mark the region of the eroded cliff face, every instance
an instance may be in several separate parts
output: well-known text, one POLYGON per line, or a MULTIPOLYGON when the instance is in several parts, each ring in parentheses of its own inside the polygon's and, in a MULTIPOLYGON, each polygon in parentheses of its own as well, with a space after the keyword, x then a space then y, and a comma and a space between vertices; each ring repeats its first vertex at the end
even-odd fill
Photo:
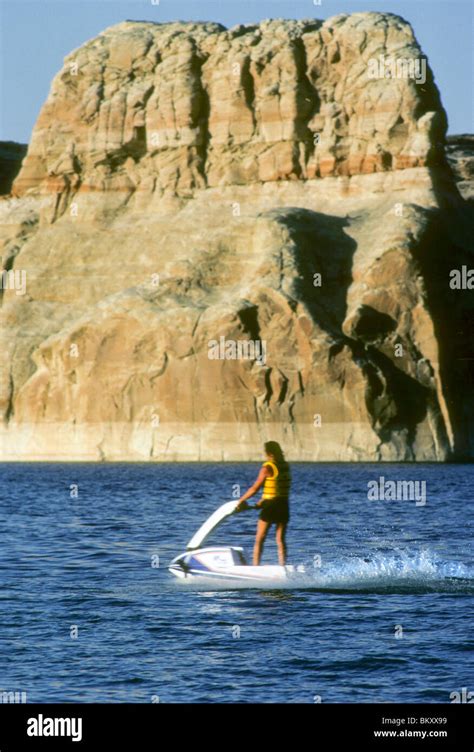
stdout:
POLYGON ((67 57, 37 121, 27 155, 9 198, 0 202, 2 259, 9 274, 0 312, 0 373, 1 457, 5 459, 256 459, 266 439, 280 440, 290 459, 351 460, 439 460, 472 453, 472 405, 461 389, 471 377, 467 346, 472 316, 469 292, 449 288, 449 270, 471 259, 472 209, 463 201, 444 155, 445 116, 428 66, 424 80, 404 75, 374 79, 368 72, 374 60, 424 60, 410 26, 394 15, 363 13, 320 21, 273 21, 227 30, 217 24, 125 22, 106 31, 67 57), (253 357, 212 358, 213 342, 232 357, 232 343, 253 344, 253 357))

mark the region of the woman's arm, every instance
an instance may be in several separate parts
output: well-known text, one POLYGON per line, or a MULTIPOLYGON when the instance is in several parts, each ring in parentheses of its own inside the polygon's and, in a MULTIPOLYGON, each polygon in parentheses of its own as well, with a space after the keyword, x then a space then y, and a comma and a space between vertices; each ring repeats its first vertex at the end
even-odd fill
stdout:
MULTIPOLYGON (((270 475, 270 473, 267 467, 262 467, 258 476, 255 482, 248 490, 239 500, 238 507, 243 506, 247 499, 248 499, 255 495, 264 483, 265 479, 270 475)), ((257 507, 259 506, 257 502, 257 507)))

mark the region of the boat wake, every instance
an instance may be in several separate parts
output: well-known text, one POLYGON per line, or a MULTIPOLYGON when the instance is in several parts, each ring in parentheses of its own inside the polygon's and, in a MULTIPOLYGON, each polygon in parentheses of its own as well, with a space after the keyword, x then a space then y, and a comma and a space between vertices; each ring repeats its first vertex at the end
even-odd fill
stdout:
POLYGON ((474 594, 474 566, 456 562, 444 561, 428 551, 412 552, 397 551, 390 555, 379 553, 364 557, 351 556, 346 558, 322 561, 315 566, 313 560, 303 563, 304 571, 294 571, 289 574, 287 579, 276 581, 271 579, 254 582, 229 580, 217 580, 204 576, 181 580, 180 584, 195 590, 231 590, 238 589, 283 590, 292 589, 347 593, 359 592, 364 593, 443 593, 474 594))

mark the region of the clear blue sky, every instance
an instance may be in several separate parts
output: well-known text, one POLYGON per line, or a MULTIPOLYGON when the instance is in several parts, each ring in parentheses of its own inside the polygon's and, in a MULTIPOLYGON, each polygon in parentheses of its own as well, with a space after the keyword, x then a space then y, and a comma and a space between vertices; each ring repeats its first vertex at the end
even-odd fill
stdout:
POLYGON ((28 142, 34 122, 47 95, 52 78, 62 66, 62 61, 68 53, 109 26, 126 19, 166 22, 173 20, 213 20, 228 26, 254 22, 267 18, 325 18, 342 13, 372 10, 396 13, 411 23, 422 49, 429 59, 449 120, 449 133, 474 132, 474 83, 473 60, 474 32, 472 0, 385 0, 381 2, 366 0, 345 2, 322 0, 321 6, 315 6, 312 0, 160 0, 158 6, 147 0, 0 0, 0 139, 28 142))

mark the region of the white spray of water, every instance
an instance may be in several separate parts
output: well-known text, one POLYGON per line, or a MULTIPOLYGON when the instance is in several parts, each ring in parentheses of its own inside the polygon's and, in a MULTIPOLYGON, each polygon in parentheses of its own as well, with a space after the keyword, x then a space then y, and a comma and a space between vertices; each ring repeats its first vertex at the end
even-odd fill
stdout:
MULTIPOLYGON (((397 551, 390 555, 377 553, 367 557, 351 557, 323 562, 320 567, 314 567, 312 561, 305 563, 305 572, 292 572, 286 581, 237 582, 233 580, 216 582, 212 580, 212 590, 247 589, 308 589, 333 591, 394 592, 398 591, 419 592, 459 592, 474 593, 474 567, 458 562, 444 562, 427 550, 413 552, 397 551)), ((198 579, 181 580, 180 583, 195 589, 210 588, 211 579, 203 577, 198 579)))

